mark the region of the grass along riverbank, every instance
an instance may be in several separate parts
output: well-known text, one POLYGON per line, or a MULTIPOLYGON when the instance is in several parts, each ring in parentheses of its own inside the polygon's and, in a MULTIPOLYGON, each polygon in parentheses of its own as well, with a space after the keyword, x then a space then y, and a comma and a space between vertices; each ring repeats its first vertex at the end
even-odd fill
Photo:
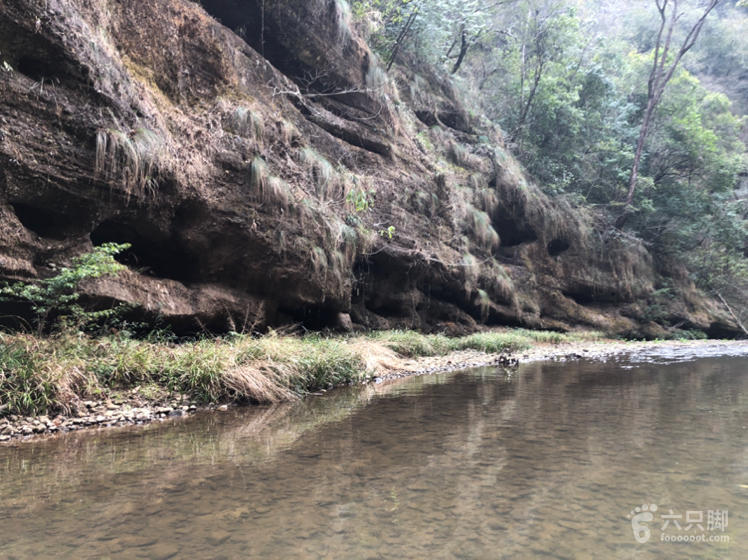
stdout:
POLYGON ((553 344, 601 338, 598 333, 563 333, 516 329, 485 332, 457 338, 406 331, 387 331, 358 336, 327 337, 319 335, 300 337, 271 334, 258 338, 243 335, 185 343, 151 342, 119 337, 96 338, 69 334, 43 338, 19 334, 0 334, 0 417, 12 415, 43 415, 74 412, 85 399, 106 400, 137 387, 141 395, 162 398, 164 394, 180 394, 199 404, 234 402, 270 403, 291 400, 323 388, 359 381, 401 368, 403 359, 425 356, 443 356, 456 351, 472 350, 489 354, 519 351, 540 343, 553 344))

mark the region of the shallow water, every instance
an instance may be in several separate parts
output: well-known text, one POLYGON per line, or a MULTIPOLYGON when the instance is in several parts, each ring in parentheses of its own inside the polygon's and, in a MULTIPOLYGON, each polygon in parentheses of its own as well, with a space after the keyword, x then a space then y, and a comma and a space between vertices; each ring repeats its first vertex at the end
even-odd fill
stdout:
POLYGON ((748 345, 736 345, 729 356, 696 357, 693 350, 655 350, 608 362, 531 363, 511 372, 495 368, 408 379, 341 391, 289 405, 204 415, 160 425, 84 434, 0 449, 0 558, 395 558, 748 558, 748 345), (629 514, 642 505, 658 505, 652 521, 639 517, 640 539, 649 528, 649 542, 637 543, 629 514), (700 534, 730 538, 730 543, 668 543, 661 537, 700 534), (671 509, 682 529, 661 528, 671 509), (685 532, 687 511, 692 521, 703 513, 702 532, 695 523, 685 532), (714 525, 724 510, 729 511, 725 532, 714 525))

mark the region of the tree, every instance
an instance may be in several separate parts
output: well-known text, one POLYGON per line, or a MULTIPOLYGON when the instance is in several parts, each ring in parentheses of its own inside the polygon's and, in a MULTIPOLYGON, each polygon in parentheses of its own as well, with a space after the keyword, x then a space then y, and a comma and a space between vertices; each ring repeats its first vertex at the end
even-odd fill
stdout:
POLYGON ((616 223, 620 228, 626 221, 635 193, 644 146, 654 114, 661 100, 666 87, 684 55, 692 48, 698 37, 709 13, 716 7, 720 0, 710 0, 702 15, 692 27, 686 36, 672 60, 668 60, 670 54, 674 31, 677 23, 683 15, 679 10, 679 0, 654 0, 660 17, 660 22, 655 45, 653 62, 649 76, 646 108, 644 113, 629 180, 628 190, 622 211, 616 223))
POLYGON ((391 51, 387 66, 387 71, 389 71, 394 63, 399 51, 412 28, 420 9, 420 4, 415 2, 409 15, 396 39, 391 51))
POLYGON ((476 0, 353 0, 352 5, 354 14, 359 21, 375 22, 375 31, 369 40, 374 48, 387 62, 388 70, 406 47, 429 63, 449 65, 452 75, 463 66, 469 51, 489 29, 494 20, 493 15, 499 7, 517 2, 519 0, 495 0, 488 2, 476 0))
POLYGON ((498 8, 517 4, 518 0, 497 0, 490 2, 471 0, 447 0, 446 12, 450 20, 454 22, 452 29, 453 39, 446 55, 447 60, 456 59, 451 69, 451 74, 456 74, 465 60, 469 50, 473 46, 480 40, 482 36, 495 27, 495 15, 498 8), (456 54, 452 54, 459 43, 460 47, 456 54))
POLYGON ((130 244, 105 243, 90 252, 74 258, 71 267, 64 267, 54 276, 35 282, 21 282, 0 286, 0 302, 18 302, 29 305, 34 315, 33 322, 39 334, 54 324, 63 327, 79 327, 113 317, 120 310, 116 307, 95 311, 87 310, 79 303, 80 295, 80 285, 83 281, 109 275, 116 275, 127 268, 115 260, 116 255, 130 248, 130 244))
POLYGON ((528 2, 526 6, 527 13, 525 22, 521 32, 520 51, 519 117, 510 137, 510 142, 515 143, 520 138, 547 67, 551 62, 562 57, 566 49, 563 39, 567 38, 564 33, 568 19, 564 17, 566 11, 563 6, 558 3, 544 5, 534 2, 528 2))

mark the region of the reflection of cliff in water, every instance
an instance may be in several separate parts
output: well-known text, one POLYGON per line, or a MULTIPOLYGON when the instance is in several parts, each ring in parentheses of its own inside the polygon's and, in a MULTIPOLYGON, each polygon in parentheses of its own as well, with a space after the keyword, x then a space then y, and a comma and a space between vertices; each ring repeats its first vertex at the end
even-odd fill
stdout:
MULTIPOLYGON (((365 557, 387 549, 387 555, 454 557, 499 557, 553 550, 560 557, 611 557, 636 545, 625 515, 646 500, 676 509, 730 509, 732 543, 745 547, 745 496, 738 490, 745 476, 748 416, 746 358, 713 358, 684 363, 640 365, 630 370, 613 363, 534 363, 511 373, 488 368, 456 374, 415 378, 338 392, 321 398, 273 408, 192 418, 175 424, 70 438, 3 451, 2 487, 12 551, 43 553, 45 543, 30 536, 43 526, 74 547, 93 542, 98 555, 141 544, 146 555, 156 543, 189 548, 192 554, 211 551, 209 541, 224 539, 218 550, 227 555, 365 557)), ((722 548, 702 550, 704 557, 721 557, 722 548)))

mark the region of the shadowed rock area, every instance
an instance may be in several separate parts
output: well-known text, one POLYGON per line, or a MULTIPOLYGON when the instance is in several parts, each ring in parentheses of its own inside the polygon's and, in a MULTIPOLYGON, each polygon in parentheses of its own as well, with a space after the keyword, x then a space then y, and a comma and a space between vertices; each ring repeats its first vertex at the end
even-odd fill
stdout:
MULTIPOLYGON (((310 328, 401 327, 462 332, 483 324, 565 329, 581 326, 627 335, 662 336, 671 328, 700 329, 714 336, 735 336, 739 329, 719 306, 696 290, 676 265, 653 259, 641 242, 605 232, 596 217, 559 199, 549 199, 531 184, 505 147, 500 130, 466 113, 446 79, 407 62, 387 73, 356 32, 340 2, 329 0, 267 0, 263 16, 258 1, 144 0, 138 3, 97 0, 5 0, 0 6, 0 53, 13 70, 0 70, 0 281, 48 277, 72 258, 103 242, 129 242, 133 247, 119 258, 130 268, 123 275, 91 281, 84 289, 88 303, 127 302, 142 319, 162 318, 179 331, 223 331, 301 323, 310 328), (665 278, 677 295, 663 302, 656 295, 665 278)), ((23 313, 2 307, 0 315, 23 313)))

